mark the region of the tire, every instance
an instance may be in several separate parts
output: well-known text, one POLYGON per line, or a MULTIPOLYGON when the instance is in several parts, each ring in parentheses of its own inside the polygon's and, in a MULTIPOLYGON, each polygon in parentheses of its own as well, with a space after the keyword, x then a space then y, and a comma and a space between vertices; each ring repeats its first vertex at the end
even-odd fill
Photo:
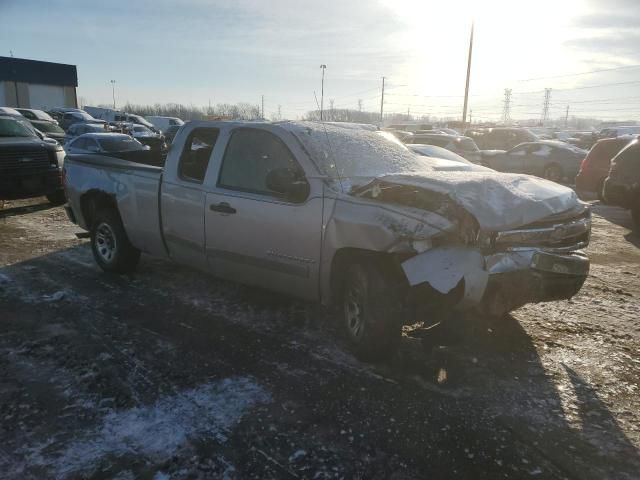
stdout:
POLYGON ((397 349, 402 333, 401 309, 399 307, 398 295, 394 293, 395 288, 375 265, 355 263, 347 266, 342 295, 342 324, 345 335, 356 357, 364 361, 373 361, 386 359, 393 355, 397 349))
POLYGON ((139 261, 140 255, 140 251, 131 245, 125 231, 118 213, 112 209, 106 209, 98 212, 94 220, 90 234, 92 251, 95 259, 98 264, 105 272, 124 273, 128 273, 135 270, 139 261))
POLYGON ((60 190, 50 194, 46 195, 47 200, 52 204, 56 206, 62 205, 66 202, 66 198, 64 190, 60 190))
POLYGON ((604 197, 604 184, 605 180, 604 178, 598 183, 597 192, 597 196, 600 203, 606 205, 606 201, 604 197))
POLYGON ((640 200, 638 200, 631 210, 631 213, 633 222, 633 226, 636 233, 640 233, 640 200))
POLYGON ((562 168, 556 164, 550 164, 552 165, 545 166, 543 176, 546 179, 558 183, 562 180, 563 176, 562 168))

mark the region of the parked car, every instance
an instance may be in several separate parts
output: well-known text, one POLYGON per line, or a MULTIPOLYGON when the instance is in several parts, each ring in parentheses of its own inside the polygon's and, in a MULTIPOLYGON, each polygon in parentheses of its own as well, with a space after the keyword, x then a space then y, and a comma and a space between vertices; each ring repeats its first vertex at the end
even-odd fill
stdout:
POLYGON ((51 109, 46 112, 48 114, 53 118, 60 124, 63 118, 65 113, 72 112, 81 112, 79 113, 85 112, 80 109, 68 107, 56 107, 51 109))
POLYGON ((107 132, 103 124, 87 123, 74 123, 66 130, 64 142, 66 144, 75 138, 83 134, 88 133, 103 133, 107 132))
POLYGON ((28 127, 14 116, 0 115, 0 199, 7 200, 36 197, 45 195, 52 204, 61 204, 65 202, 65 198, 61 180, 61 170, 64 160, 64 151, 60 145, 45 142, 38 137, 33 129, 28 127))
POLYGON ((66 130, 72 125, 78 123, 83 123, 104 125, 106 122, 103 120, 96 119, 87 113, 82 111, 70 111, 64 113, 60 122, 60 127, 66 130))
POLYGON ((38 121, 42 121, 57 122, 51 115, 41 110, 35 109, 19 108, 14 109, 26 118, 30 120, 38 121))
POLYGON ((530 174, 556 182, 573 183, 582 162, 587 155, 586 151, 566 143, 557 141, 546 140, 542 141, 523 143, 503 153, 499 153, 491 157, 484 157, 483 162, 486 166, 502 172, 521 173, 530 174))
POLYGON ((579 291, 588 274, 589 260, 580 250, 589 244, 590 210, 570 188, 520 175, 466 171, 436 171, 426 158, 413 154, 391 134, 312 122, 245 123, 193 121, 181 128, 162 168, 125 162, 116 155, 102 157, 98 163, 91 156, 70 154, 65 164, 65 186, 69 199, 67 210, 70 219, 89 232, 96 263, 107 272, 129 272, 135 269, 142 252, 212 272, 217 276, 328 304, 337 303, 342 309, 342 326, 356 354, 365 360, 389 356, 398 345, 403 323, 412 323, 437 310, 480 308, 498 315, 527 303, 569 298, 579 291))
POLYGON ((538 140, 537 136, 527 129, 523 128, 509 127, 495 127, 491 128, 473 128, 465 131, 464 136, 469 137, 474 140, 477 146, 481 150, 508 150, 524 142, 534 142, 538 140))
POLYGON ((118 152, 144 150, 148 150, 148 148, 135 139, 130 136, 125 134, 109 133, 85 133, 70 141, 65 147, 67 154, 76 154, 81 153, 85 154, 102 153, 100 154, 118 152))
POLYGON ((176 126, 178 127, 183 125, 184 121, 179 118, 175 117, 159 116, 145 116, 146 120, 153 124, 159 131, 165 134, 169 128, 169 127, 176 126))
POLYGON ((602 129, 599 133, 599 138, 614 138, 626 135, 636 135, 640 134, 640 125, 632 125, 630 126, 622 126, 610 127, 602 129))
POLYGON ((164 136, 152 131, 144 125, 136 124, 129 124, 125 129, 126 133, 127 133, 136 139, 141 143, 148 146, 153 150, 160 151, 165 151, 167 147, 164 136))
POLYGON ((629 136, 623 137, 603 139, 599 140, 591 149, 583 161, 575 181, 577 190, 581 192, 595 192, 601 200, 604 200, 603 191, 604 182, 609 173, 611 162, 614 156, 631 141, 634 137, 629 136))
POLYGON ((178 132, 181 127, 181 125, 172 125, 168 127, 164 133, 165 138, 165 142, 168 144, 172 143, 174 138, 178 132))
POLYGON ((65 140, 65 133, 63 129, 55 122, 44 120, 30 120, 30 124, 40 132, 49 138, 56 140, 59 144, 64 144, 65 140))
POLYGON ((427 144, 407 144, 407 147, 416 154, 423 156, 448 160, 464 164, 471 164, 468 160, 461 156, 447 149, 435 145, 427 144))
POLYGON ((9 107, 0 107, 0 115, 7 116, 5 115, 17 116, 22 117, 21 113, 16 110, 16 109, 9 107))
POLYGON ((461 156, 474 163, 480 163, 481 159, 480 151, 474 141, 470 138, 457 135, 456 136, 445 134, 428 134, 418 133, 407 139, 405 143, 429 144, 441 147, 451 151, 461 156))
POLYGON ((612 160, 609 174, 605 181, 603 192, 604 198, 608 204, 620 206, 631 210, 632 216, 636 230, 640 231, 640 139, 635 138, 616 155, 612 160))
POLYGON ((157 133, 160 133, 153 124, 141 116, 109 108, 85 106, 85 111, 94 117, 94 118, 99 119, 111 124, 130 123, 142 125, 157 133))

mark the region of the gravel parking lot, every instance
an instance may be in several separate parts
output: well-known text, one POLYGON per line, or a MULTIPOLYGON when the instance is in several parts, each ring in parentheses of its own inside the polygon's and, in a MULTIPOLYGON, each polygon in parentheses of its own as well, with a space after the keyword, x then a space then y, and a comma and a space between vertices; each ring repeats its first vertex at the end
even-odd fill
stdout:
POLYGON ((421 328, 408 328, 399 354, 390 364, 370 365, 355 361, 336 336, 331 312, 266 292, 239 286, 163 261, 143 257, 138 272, 130 276, 109 276, 95 266, 88 243, 75 237, 79 229, 67 221, 63 210, 38 200, 8 203, 0 213, 0 467, 4 479, 81 478, 153 479, 220 478, 566 478, 571 479, 640 478, 640 239, 630 232, 630 215, 621 209, 594 204, 593 238, 588 252, 592 261, 591 275, 579 295, 568 301, 525 306, 498 322, 473 317, 459 320, 466 334, 437 341, 421 328))

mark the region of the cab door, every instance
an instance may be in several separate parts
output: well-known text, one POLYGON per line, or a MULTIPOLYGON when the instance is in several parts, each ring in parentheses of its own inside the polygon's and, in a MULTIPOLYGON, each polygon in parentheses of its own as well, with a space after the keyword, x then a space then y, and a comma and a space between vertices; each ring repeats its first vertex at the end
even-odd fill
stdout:
POLYGON ((317 299, 319 295, 319 272, 323 199, 321 182, 317 179, 308 179, 302 166, 296 157, 304 154, 294 142, 288 142, 268 128, 241 126, 230 131, 224 153, 220 159, 219 174, 209 183, 205 204, 206 254, 209 266, 214 274, 246 284, 254 285, 308 299, 317 299), (295 197, 274 190, 269 178, 273 171, 289 173, 307 194, 295 197))
POLYGON ((206 269, 204 215, 206 195, 203 183, 219 134, 219 128, 200 127, 192 130, 187 137, 175 172, 166 172, 161 185, 161 214, 163 234, 170 257, 180 263, 188 264, 197 268, 206 269))

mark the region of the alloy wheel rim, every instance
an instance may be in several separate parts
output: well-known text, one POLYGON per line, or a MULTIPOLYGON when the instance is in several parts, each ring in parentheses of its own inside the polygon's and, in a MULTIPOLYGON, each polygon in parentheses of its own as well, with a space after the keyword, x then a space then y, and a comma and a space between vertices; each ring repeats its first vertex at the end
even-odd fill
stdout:
POLYGON ((96 250, 99 255, 105 262, 110 263, 113 259, 116 253, 117 244, 116 242, 115 235, 111 227, 105 223, 101 223, 98 227, 96 231, 95 244, 96 250))
POLYGON ((344 305, 345 317, 348 329, 352 337, 357 340, 361 338, 364 332, 364 320, 362 302, 361 296, 359 290, 355 289, 351 289, 345 294, 344 305))

